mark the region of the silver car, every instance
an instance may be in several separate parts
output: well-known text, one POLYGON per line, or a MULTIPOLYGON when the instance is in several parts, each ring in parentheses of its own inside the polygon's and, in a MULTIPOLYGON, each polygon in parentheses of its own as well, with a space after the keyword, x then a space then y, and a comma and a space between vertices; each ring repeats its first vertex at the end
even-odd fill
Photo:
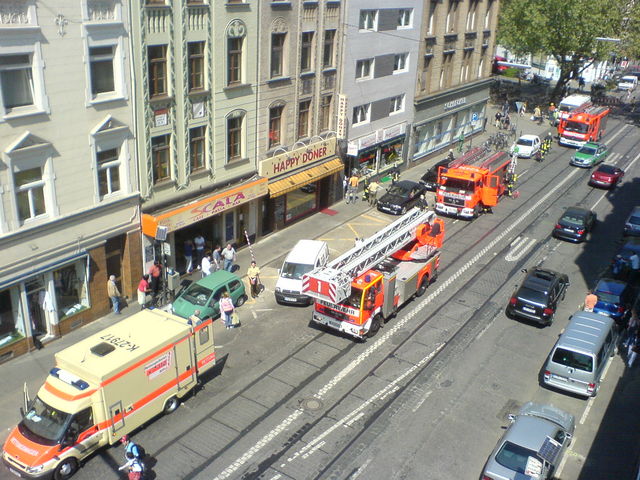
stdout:
POLYGON ((529 402, 522 407, 518 415, 508 415, 511 423, 493 451, 486 464, 480 480, 514 480, 524 478, 539 480, 551 478, 553 472, 561 460, 563 455, 571 440, 575 427, 575 417, 553 406, 529 402))
POLYGON ((624 229, 624 235, 629 235, 640 236, 640 206, 635 206, 632 211, 628 217, 625 222, 624 229))

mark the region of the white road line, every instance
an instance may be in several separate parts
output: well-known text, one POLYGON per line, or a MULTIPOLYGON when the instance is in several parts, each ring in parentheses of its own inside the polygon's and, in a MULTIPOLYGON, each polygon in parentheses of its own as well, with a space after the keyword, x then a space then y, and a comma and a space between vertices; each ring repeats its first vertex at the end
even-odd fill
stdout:
POLYGON ((517 261, 538 241, 534 238, 529 240, 527 236, 522 237, 522 241, 518 242, 518 244, 512 247, 508 254, 504 257, 506 261, 511 262, 517 261))
MULTIPOLYGON (((368 346, 365 350, 314 395, 318 399, 322 398, 378 349, 393 337, 397 331, 401 329, 419 313, 424 313, 425 307, 430 303, 473 265, 480 260, 484 258, 489 251, 512 232, 519 224, 526 220, 550 197, 567 183, 578 173, 577 169, 571 172, 560 181, 534 204, 508 226, 490 242, 484 247, 469 261, 446 280, 439 285, 434 291, 418 304, 403 317, 396 320, 391 328, 385 328, 385 333, 378 336, 376 341, 368 346)), ((239 469, 280 434, 286 430, 290 424, 304 412, 303 408, 298 408, 228 467, 213 479, 218 480, 229 478, 239 469)))
POLYGON ((354 480, 360 476, 371 462, 374 458, 369 458, 351 475, 350 480, 354 480))
MULTIPOLYGON (((580 425, 583 425, 585 422, 591 409, 596 397, 590 397, 587 403, 587 405, 579 422, 580 425)), ((610 358, 601 377, 600 383, 604 382, 605 378, 610 367, 613 362, 613 358, 610 358)))

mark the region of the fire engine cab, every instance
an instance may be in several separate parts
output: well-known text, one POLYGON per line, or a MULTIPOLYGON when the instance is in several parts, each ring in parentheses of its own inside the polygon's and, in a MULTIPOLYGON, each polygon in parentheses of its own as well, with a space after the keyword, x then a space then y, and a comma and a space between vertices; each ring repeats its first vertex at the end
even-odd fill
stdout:
POLYGON ((497 205, 499 199, 505 192, 509 177, 513 172, 513 159, 505 152, 496 152, 479 165, 463 164, 448 168, 441 167, 438 174, 438 185, 436 193, 436 201, 435 210, 440 214, 452 215, 467 218, 476 218, 482 212, 485 207, 492 207, 497 205))
POLYGON ((558 125, 559 143, 561 145, 576 147, 580 147, 590 141, 598 142, 606 132, 606 121, 611 109, 601 106, 592 106, 575 112, 567 117, 562 119, 558 125))
POLYGON ((411 298, 423 295, 429 284, 435 280, 439 263, 439 252, 444 239, 444 222, 431 211, 424 211, 414 208, 394 222, 325 266, 318 268, 303 276, 303 292, 315 300, 312 322, 342 332, 359 339, 374 336, 387 319, 411 298))

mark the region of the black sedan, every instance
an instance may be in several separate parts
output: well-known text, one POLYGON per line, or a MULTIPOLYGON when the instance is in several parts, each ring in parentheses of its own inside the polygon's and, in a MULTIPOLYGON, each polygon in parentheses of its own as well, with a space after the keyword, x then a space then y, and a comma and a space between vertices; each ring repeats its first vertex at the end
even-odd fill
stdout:
POLYGON ((382 197, 378 200, 377 207, 379 211, 396 215, 404 214, 411 208, 417 204, 420 200, 420 196, 424 194, 426 190, 425 186, 415 182, 407 180, 403 180, 392 185, 382 197))
POLYGON ((569 207, 558 220, 552 232, 553 237, 574 242, 581 242, 585 240, 588 234, 594 227, 596 219, 596 215, 593 211, 579 207, 569 207))
POLYGON ((420 181, 425 187, 429 191, 436 191, 437 187, 438 171, 440 167, 448 167, 450 162, 445 159, 437 163, 432 167, 421 177, 420 181))
MULTIPOLYGON (((505 312, 510 319, 515 317, 535 322, 544 325, 551 325, 557 305, 565 296, 566 290, 570 283, 566 274, 559 273, 548 269, 536 268, 526 274, 527 275, 521 286, 514 291, 505 312)), ((526 268, 523 272, 527 272, 526 268)))

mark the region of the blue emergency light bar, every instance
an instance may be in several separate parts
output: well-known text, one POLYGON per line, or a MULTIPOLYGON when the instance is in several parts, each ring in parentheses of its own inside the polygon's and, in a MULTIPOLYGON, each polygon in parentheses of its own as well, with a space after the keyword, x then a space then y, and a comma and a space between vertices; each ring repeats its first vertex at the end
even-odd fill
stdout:
POLYGON ((89 387, 89 383, 72 374, 57 367, 51 369, 50 373, 53 377, 57 378, 66 383, 80 390, 84 390, 89 387))

